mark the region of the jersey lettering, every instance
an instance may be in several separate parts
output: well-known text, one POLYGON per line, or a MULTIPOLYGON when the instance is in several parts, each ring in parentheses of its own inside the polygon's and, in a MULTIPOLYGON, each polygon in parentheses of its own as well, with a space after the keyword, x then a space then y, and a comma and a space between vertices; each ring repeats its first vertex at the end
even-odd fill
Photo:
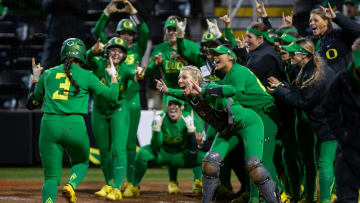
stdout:
POLYGON ((266 88, 264 87, 260 81, 252 71, 248 69, 251 74, 254 75, 259 85, 264 92, 266 92, 266 88))
POLYGON ((184 66, 183 63, 175 61, 170 60, 166 60, 165 67, 165 73, 176 73, 180 72, 180 71, 183 67, 184 66))
POLYGON ((60 92, 62 92, 62 94, 59 93, 59 90, 55 91, 52 96, 52 99, 57 100, 68 100, 68 96, 70 88, 70 81, 68 77, 67 77, 65 73, 57 73, 56 75, 56 79, 60 79, 64 77, 65 78, 65 82, 59 84, 59 88, 64 89, 60 92))
POLYGON ((128 54, 125 60, 126 63, 130 65, 130 64, 134 64, 135 60, 134 62, 134 54, 130 54, 129 56, 128 54))
POLYGON ((173 144, 180 143, 183 141, 183 137, 181 136, 171 137, 166 133, 164 133, 163 139, 165 143, 169 144, 173 144))

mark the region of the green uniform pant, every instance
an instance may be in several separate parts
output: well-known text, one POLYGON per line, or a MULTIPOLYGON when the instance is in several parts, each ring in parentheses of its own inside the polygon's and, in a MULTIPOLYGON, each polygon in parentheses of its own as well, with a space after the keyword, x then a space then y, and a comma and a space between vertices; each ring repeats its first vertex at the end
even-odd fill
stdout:
POLYGON ((89 155, 90 145, 83 116, 79 115, 54 115, 45 113, 42 118, 40 130, 39 145, 39 149, 44 170, 45 180, 42 190, 42 194, 43 202, 55 202, 58 186, 60 183, 62 172, 62 161, 64 149, 70 158, 71 169, 69 182, 75 190, 78 185, 85 176, 88 168, 89 160, 89 155))
MULTIPOLYGON (((169 166, 179 168, 192 168, 201 166, 202 160, 205 154, 205 153, 199 150, 196 154, 192 154, 187 150, 176 153, 171 153, 164 151, 161 147, 160 151, 154 151, 149 144, 140 149, 136 155, 135 162, 135 170, 134 181, 132 182, 134 186, 138 186, 146 171, 149 165, 162 166, 169 166)), ((201 176, 196 178, 201 180, 201 176)))
POLYGON ((119 189, 125 176, 126 170, 127 165, 126 148, 128 136, 129 124, 129 111, 127 106, 123 106, 118 109, 114 110, 112 114, 108 115, 102 114, 95 109, 93 110, 92 117, 92 125, 94 134, 94 138, 100 152, 101 166, 104 174, 105 180, 107 185, 111 185, 115 188, 119 189))
POLYGON ((127 174, 126 172, 127 180, 128 182, 132 182, 134 171, 134 164, 136 153, 137 132, 140 119, 141 112, 140 95, 138 91, 133 91, 131 92, 129 91, 126 97, 129 107, 130 119, 129 136, 128 134, 127 148, 126 146, 127 152, 127 174))
POLYGON ((320 203, 330 203, 331 201, 331 197, 332 191, 334 188, 334 162, 336 153, 337 143, 339 143, 335 140, 330 140, 332 141, 325 141, 321 143, 319 156, 318 163, 319 174, 320 194, 320 203))
MULTIPOLYGON (((274 158, 276 136, 278 132, 278 127, 280 119, 279 113, 274 105, 256 113, 261 117, 264 127, 264 141, 262 161, 265 167, 268 171, 271 179, 274 180, 279 191, 284 191, 279 180, 273 158, 274 158)), ((259 202, 259 193, 257 188, 254 184, 250 184, 250 202, 259 202)))

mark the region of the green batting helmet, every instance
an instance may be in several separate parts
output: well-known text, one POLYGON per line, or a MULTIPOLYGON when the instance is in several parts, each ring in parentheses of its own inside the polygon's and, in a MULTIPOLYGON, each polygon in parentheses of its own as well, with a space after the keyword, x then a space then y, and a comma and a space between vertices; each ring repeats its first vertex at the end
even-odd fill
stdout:
POLYGON ((137 33, 137 29, 134 23, 129 19, 122 19, 118 24, 116 29, 116 33, 118 34, 122 31, 131 31, 135 34, 137 33))
POLYGON ((77 38, 69 38, 63 42, 61 49, 61 59, 62 63, 66 58, 76 58, 80 60, 81 62, 85 64, 87 59, 86 58, 86 47, 83 41, 77 38))
POLYGON ((171 18, 167 20, 166 20, 164 28, 165 26, 165 28, 170 27, 175 27, 176 28, 177 27, 177 23, 175 18, 171 18))
MULTIPOLYGON (((107 57, 108 52, 111 47, 118 47, 122 49, 124 52, 126 56, 127 52, 127 45, 126 41, 118 37, 114 37, 109 40, 108 44, 105 49, 105 56, 107 57)), ((127 56, 123 57, 126 58, 126 57, 127 56)))

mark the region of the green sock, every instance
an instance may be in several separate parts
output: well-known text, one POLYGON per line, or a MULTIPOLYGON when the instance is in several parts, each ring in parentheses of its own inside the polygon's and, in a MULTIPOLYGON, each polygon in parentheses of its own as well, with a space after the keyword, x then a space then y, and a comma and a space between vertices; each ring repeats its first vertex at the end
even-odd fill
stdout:
POLYGON ((42 188, 42 195, 43 203, 55 203, 55 200, 57 196, 58 190, 58 186, 56 182, 52 180, 47 180, 44 184, 42 188))
POLYGON ((113 187, 119 189, 121 189, 120 188, 125 176, 126 170, 127 159, 126 154, 124 154, 122 155, 114 156, 114 183, 113 187))
POLYGON ((80 163, 78 164, 76 164, 71 168, 70 177, 69 183, 71 184, 74 190, 76 189, 79 184, 85 176, 87 172, 88 168, 88 164, 80 163))
POLYGON ((192 169, 194 176, 194 180, 197 179, 201 181, 202 179, 202 167, 200 166, 199 166, 192 168, 192 169))
POLYGON ((175 181, 176 183, 177 179, 177 176, 178 168, 170 166, 168 166, 168 169, 169 181, 175 181))
POLYGON ((136 158, 135 163, 134 175, 133 184, 134 186, 138 186, 146 171, 148 166, 147 162, 143 160, 139 159, 137 160, 136 158))
POLYGON ((132 182, 134 178, 134 165, 136 153, 136 151, 127 151, 127 180, 128 182, 132 182))
POLYGON ((101 152, 101 168, 103 172, 106 184, 108 185, 112 185, 113 183, 113 163, 111 153, 107 152, 101 152))

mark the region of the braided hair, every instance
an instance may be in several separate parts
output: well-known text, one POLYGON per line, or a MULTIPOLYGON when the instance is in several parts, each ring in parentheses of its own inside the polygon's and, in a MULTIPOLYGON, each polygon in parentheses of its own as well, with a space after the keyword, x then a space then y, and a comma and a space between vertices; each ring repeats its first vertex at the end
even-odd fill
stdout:
POLYGON ((76 95, 80 92, 80 87, 77 83, 73 78, 70 72, 71 64, 75 62, 79 62, 80 61, 74 58, 66 58, 65 60, 65 64, 64 71, 67 77, 70 81, 73 86, 75 86, 75 91, 64 90, 64 91, 73 92, 75 96, 76 95))

